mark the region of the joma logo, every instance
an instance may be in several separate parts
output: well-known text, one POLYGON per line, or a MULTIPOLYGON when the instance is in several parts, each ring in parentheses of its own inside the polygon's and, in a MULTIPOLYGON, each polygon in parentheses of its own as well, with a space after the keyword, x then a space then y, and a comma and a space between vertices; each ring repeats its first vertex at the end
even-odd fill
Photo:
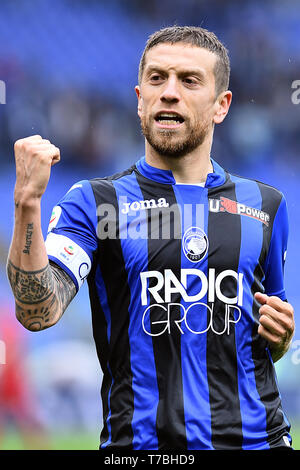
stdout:
POLYGON ((168 204, 165 198, 159 198, 156 202, 155 199, 146 200, 134 201, 130 203, 131 202, 125 202, 123 203, 123 207, 121 211, 124 214, 128 214, 130 210, 131 211, 138 212, 136 211, 150 209, 154 208, 169 207, 169 202, 168 204))

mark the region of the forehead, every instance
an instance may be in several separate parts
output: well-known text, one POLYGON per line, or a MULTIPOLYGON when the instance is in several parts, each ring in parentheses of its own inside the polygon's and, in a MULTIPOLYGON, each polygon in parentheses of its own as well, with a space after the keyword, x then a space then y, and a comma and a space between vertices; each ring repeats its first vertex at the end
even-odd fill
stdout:
POLYGON ((157 66, 165 69, 178 71, 182 69, 186 70, 198 68, 204 75, 213 75, 215 64, 217 59, 216 54, 204 48, 184 43, 177 43, 173 44, 169 43, 162 43, 153 47, 147 51, 145 59, 145 71, 150 68, 157 66))

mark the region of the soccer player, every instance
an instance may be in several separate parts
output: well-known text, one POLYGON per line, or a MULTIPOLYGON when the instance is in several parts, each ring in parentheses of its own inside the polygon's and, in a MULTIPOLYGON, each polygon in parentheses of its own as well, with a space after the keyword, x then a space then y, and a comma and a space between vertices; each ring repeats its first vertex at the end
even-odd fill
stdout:
POLYGON ((158 31, 149 38, 140 62, 139 84, 136 88, 138 111, 145 140, 145 156, 129 169, 109 177, 83 180, 73 185, 52 211, 46 243, 43 238, 40 219, 40 202, 49 180, 51 167, 61 159, 59 149, 38 135, 16 141, 15 227, 8 259, 7 272, 16 302, 16 317, 27 329, 36 331, 50 327, 59 320, 86 278, 89 286, 94 337, 103 375, 102 393, 104 425, 101 435, 100 449, 262 449, 291 448, 290 426, 282 407, 273 364, 288 351, 294 329, 293 308, 286 300, 283 278, 288 229, 286 201, 282 193, 267 184, 229 174, 210 156, 215 124, 221 124, 228 112, 233 97, 228 88, 230 68, 227 50, 214 34, 202 28, 174 26, 158 31))

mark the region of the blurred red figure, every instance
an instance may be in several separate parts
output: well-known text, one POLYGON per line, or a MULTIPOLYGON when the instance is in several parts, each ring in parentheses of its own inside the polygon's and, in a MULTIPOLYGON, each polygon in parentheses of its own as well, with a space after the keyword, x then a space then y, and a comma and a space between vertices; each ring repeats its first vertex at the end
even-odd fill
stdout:
POLYGON ((1 342, 0 353, 0 449, 3 444, 3 440, 6 434, 12 430, 18 434, 21 438, 25 448, 30 449, 39 448, 49 448, 43 427, 38 416, 34 394, 29 372, 26 365, 25 359, 27 356, 26 332, 14 317, 12 310, 8 305, 4 305, 1 309, 0 318, 0 338, 1 342))

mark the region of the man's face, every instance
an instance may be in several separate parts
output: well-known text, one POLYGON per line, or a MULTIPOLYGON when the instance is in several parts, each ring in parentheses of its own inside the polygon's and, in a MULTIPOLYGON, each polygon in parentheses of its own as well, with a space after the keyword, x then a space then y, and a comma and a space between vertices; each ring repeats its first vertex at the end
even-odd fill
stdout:
POLYGON ((216 97, 214 69, 217 56, 211 52, 199 47, 181 43, 163 43, 152 48, 147 52, 145 66, 140 85, 136 89, 138 100, 138 114, 141 120, 141 125, 144 136, 149 143, 159 154, 169 156, 178 157, 186 155, 201 145, 208 134, 212 133, 214 123, 222 121, 225 116, 220 120, 220 104, 216 97))

